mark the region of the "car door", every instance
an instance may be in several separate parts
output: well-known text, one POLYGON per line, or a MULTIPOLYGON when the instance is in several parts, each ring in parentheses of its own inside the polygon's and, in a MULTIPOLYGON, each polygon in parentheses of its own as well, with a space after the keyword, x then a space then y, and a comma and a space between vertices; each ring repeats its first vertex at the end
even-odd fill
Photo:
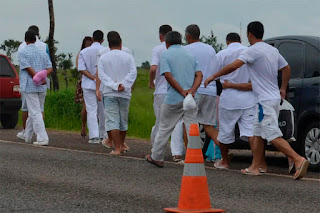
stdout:
POLYGON ((289 65, 291 69, 291 74, 289 83, 289 87, 287 90, 287 97, 288 101, 292 104, 295 109, 296 115, 300 115, 300 111, 301 103, 300 105, 303 89, 302 90, 303 83, 303 79, 305 67, 305 43, 300 41, 294 40, 282 40, 278 43, 277 47, 281 55, 285 58, 289 65))

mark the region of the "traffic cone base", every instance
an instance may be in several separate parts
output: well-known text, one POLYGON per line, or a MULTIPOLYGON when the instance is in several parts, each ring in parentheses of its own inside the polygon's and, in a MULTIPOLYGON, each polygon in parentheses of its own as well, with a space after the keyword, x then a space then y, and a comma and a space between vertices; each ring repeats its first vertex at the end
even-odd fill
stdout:
POLYGON ((164 209, 166 212, 181 213, 207 213, 216 212, 220 213, 221 212, 225 212, 225 210, 219 209, 210 208, 210 209, 194 210, 184 210, 177 208, 166 208, 164 209))

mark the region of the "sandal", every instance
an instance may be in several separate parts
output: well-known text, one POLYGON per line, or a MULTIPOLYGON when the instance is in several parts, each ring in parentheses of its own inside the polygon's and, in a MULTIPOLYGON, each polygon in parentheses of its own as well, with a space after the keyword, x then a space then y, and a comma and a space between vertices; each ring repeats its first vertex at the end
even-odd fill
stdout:
POLYGON ((120 153, 114 153, 116 152, 112 151, 107 155, 112 156, 120 156, 121 154, 122 153, 118 154, 120 153))
POLYGON ((247 169, 243 169, 242 168, 241 173, 245 175, 257 176, 261 176, 261 174, 260 173, 256 174, 252 173, 249 169, 250 168, 245 168, 247 169))
POLYGON ((220 169, 228 170, 230 168, 223 166, 220 165, 221 160, 216 162, 215 161, 214 166, 215 168, 220 169))
POLYGON ((303 163, 302 163, 300 167, 296 168, 296 172, 294 176, 294 180, 298 180, 305 176, 306 173, 309 165, 309 161, 305 159, 303 163))
POLYGON ((145 156, 145 160, 150 163, 160 168, 163 168, 163 162, 161 161, 156 161, 152 159, 150 155, 146 155, 148 156, 145 156))
POLYGON ((173 160, 174 162, 178 162, 182 161, 182 156, 178 155, 174 155, 176 156, 173 156, 173 160))

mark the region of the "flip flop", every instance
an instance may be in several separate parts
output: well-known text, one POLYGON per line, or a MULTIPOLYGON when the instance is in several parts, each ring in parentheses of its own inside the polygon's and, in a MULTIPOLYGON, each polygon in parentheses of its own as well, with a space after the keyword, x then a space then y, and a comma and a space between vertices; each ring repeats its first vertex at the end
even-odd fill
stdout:
POLYGON ((109 146, 106 142, 107 139, 103 139, 101 142, 101 144, 105 147, 109 149, 113 149, 114 147, 113 146, 109 146))
POLYGON ((145 156, 145 160, 150 163, 156 166, 156 167, 163 168, 163 162, 159 161, 156 161, 152 159, 150 155, 146 155, 148 156, 145 156))
POLYGON ((112 156, 120 156, 122 154, 120 153, 121 154, 116 153, 113 151, 112 151, 107 155, 112 156))
POLYGON ((219 161, 214 163, 214 167, 218 169, 228 170, 230 168, 222 166, 220 164, 221 161, 219 161))
POLYGON ((288 169, 289 175, 291 173, 294 167, 294 162, 292 161, 288 158, 288 169))
POLYGON ((265 170, 261 168, 259 168, 259 172, 262 173, 267 173, 267 170, 265 170))
POLYGON ((294 176, 294 180, 298 180, 305 176, 306 173, 309 165, 309 161, 305 159, 304 161, 299 168, 296 169, 296 172, 294 176))
POLYGON ((242 168, 241 173, 245 175, 257 176, 261 176, 260 172, 259 174, 255 174, 250 171, 249 168, 245 168, 247 169, 243 169, 242 168))

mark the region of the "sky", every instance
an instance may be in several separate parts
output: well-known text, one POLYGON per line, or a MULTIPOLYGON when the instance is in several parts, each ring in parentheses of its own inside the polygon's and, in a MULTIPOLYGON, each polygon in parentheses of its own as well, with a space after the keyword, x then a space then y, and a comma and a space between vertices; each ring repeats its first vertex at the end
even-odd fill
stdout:
MULTIPOLYGON (((228 33, 235 32, 240 33, 243 39, 243 44, 248 45, 246 37, 246 26, 252 21, 261 21, 266 29, 264 39, 283 35, 307 35, 320 36, 320 0, 314 0, 197 0, 97 0, 53 0, 55 16, 55 38, 58 42, 58 52, 73 53, 74 56, 79 52, 82 40, 86 36, 92 36, 93 30, 102 30, 106 34, 112 30, 118 31, 122 37, 123 45, 129 48, 133 51, 138 66, 145 61, 151 62, 151 55, 153 47, 159 44, 158 30, 161 25, 168 24, 175 30, 183 34, 186 27, 190 24, 196 24, 200 27, 201 35, 209 36, 211 29, 218 38, 219 43, 225 43, 225 38, 228 33)), ((37 25, 40 29, 40 34, 43 41, 49 34, 49 18, 47 0, 0 0, 0 44, 7 39, 23 40, 25 32, 30 25, 37 25)), ((107 40, 102 44, 107 47, 107 40)))

